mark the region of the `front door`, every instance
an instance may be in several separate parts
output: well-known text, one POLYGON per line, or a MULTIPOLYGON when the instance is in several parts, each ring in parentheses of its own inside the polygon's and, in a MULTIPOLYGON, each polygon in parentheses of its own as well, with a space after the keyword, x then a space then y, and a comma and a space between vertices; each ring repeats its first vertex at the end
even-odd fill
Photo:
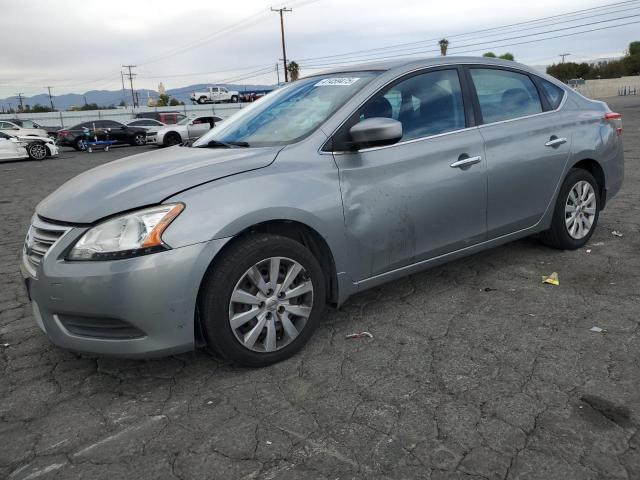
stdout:
POLYGON ((489 238, 494 238, 533 226, 539 222, 552 201, 554 193, 561 179, 570 151, 572 118, 567 114, 550 110, 543 114, 545 102, 530 76, 522 72, 492 68, 473 68, 469 69, 472 82, 476 89, 483 123, 478 129, 485 140, 488 180, 488 210, 487 221, 489 238))
POLYGON ((431 71, 406 77, 375 95, 337 132, 333 150, 340 150, 340 143, 345 137, 345 130, 363 118, 389 117, 399 120, 403 126, 403 136, 398 144, 372 148, 353 153, 333 154, 339 168, 349 252, 357 266, 357 281, 481 242, 486 238, 486 199, 487 191, 483 139, 476 128, 467 128, 463 98, 458 72, 456 68, 431 71))

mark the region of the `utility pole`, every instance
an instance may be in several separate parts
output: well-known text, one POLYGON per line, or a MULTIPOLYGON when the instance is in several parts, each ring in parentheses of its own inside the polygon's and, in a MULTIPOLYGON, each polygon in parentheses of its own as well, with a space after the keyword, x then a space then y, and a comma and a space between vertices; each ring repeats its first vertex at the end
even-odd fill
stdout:
POLYGON ((137 75, 131 72, 131 69, 136 67, 136 65, 123 65, 123 68, 127 68, 129 72, 127 75, 130 81, 131 91, 133 106, 137 108, 138 105, 134 91, 132 78, 137 75))
POLYGON ((279 67, 278 63, 277 62, 275 65, 275 69, 277 76, 277 83, 279 86, 280 82, 279 67))
POLYGON ((54 105, 52 99, 51 90, 51 86, 44 87, 48 89, 48 94, 50 102, 51 108, 52 113, 55 110, 54 105))
POLYGON ((279 12, 280 17, 281 31, 281 38, 283 55, 284 75, 286 84, 288 81, 288 76, 286 54, 284 29, 283 13, 288 12, 292 12, 292 8, 287 8, 283 6, 282 8, 276 9, 272 7, 271 10, 273 12, 279 12))
POLYGON ((19 110, 22 111, 23 111, 23 106, 22 97, 23 93, 17 93, 16 96, 19 100, 19 110))
POLYGON ((561 57, 561 63, 564 63, 565 61, 565 57, 572 55, 569 53, 563 53, 558 55, 561 57))
POLYGON ((124 74, 121 69, 122 90, 122 94, 123 94, 122 100, 126 107, 126 98, 125 89, 124 78, 124 74))

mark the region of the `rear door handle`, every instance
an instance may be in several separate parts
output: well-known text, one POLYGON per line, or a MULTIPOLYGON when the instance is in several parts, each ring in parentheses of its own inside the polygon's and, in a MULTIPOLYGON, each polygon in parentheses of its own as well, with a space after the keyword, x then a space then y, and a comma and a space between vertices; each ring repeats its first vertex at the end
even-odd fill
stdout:
POLYGON ((458 160, 450 165, 451 168, 462 168, 470 166, 477 163, 481 162, 482 158, 481 156, 467 157, 465 158, 464 159, 462 155, 458 160))
POLYGON ((555 147, 563 144, 567 142, 567 138, 562 137, 564 138, 551 137, 549 141, 545 143, 545 146, 550 147, 555 147))

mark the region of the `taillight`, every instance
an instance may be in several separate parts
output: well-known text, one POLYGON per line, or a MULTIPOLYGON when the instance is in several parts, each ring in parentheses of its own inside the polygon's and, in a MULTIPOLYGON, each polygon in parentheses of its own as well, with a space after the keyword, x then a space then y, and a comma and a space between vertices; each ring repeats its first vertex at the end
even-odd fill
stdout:
POLYGON ((623 130, 621 124, 622 116, 620 113, 612 112, 607 112, 604 116, 604 120, 609 121, 617 121, 615 131, 617 136, 621 135, 623 130))

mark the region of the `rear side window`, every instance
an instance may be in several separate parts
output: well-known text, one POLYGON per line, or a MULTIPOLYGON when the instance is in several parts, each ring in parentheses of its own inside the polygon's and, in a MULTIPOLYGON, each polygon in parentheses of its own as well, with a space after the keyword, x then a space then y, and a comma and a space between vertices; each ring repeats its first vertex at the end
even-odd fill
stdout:
POLYGON ((483 123, 491 123, 530 115, 542 112, 542 104, 535 85, 527 75, 507 70, 471 68, 470 72, 478 97, 483 123))
POLYGON ((564 95, 564 91, 559 87, 544 79, 539 79, 541 85, 546 95, 550 105, 553 110, 557 109, 561 102, 564 95))

